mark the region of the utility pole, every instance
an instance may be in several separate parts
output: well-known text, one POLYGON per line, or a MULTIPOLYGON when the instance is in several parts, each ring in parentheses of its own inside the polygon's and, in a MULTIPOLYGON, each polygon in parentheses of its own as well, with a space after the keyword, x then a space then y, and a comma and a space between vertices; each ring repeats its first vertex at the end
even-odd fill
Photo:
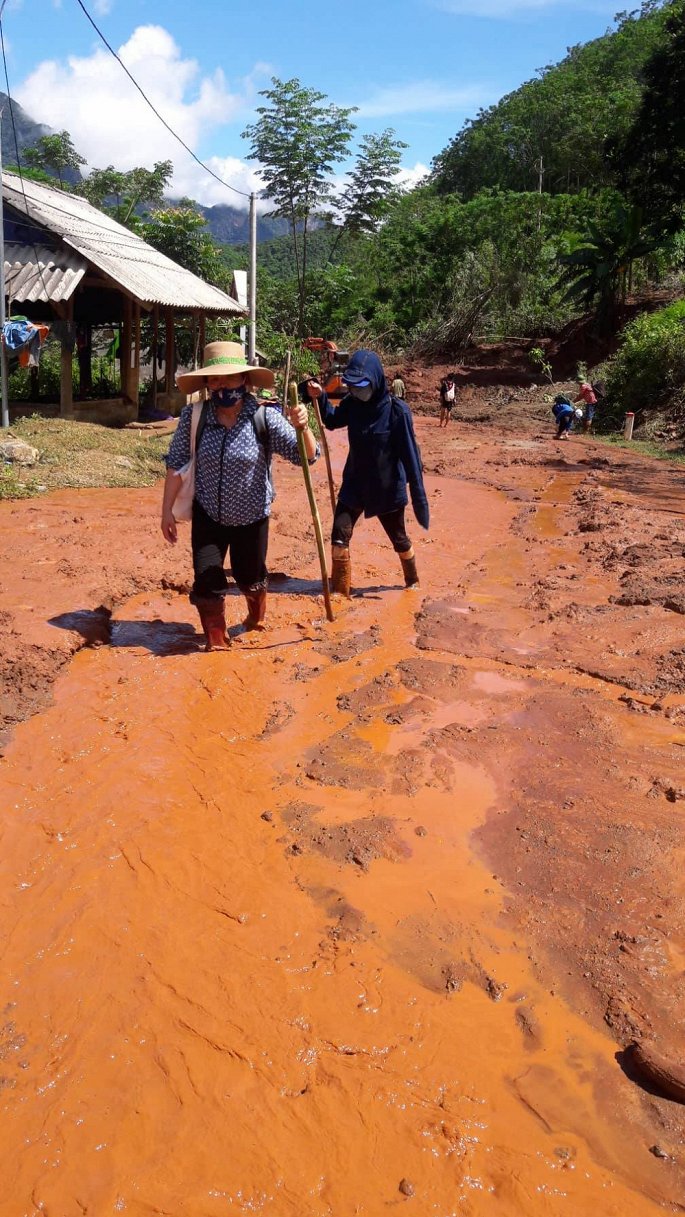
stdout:
POLYGON ((543 156, 540 155, 538 163, 538 191, 540 198, 538 209, 537 222, 537 230, 539 234, 541 229, 542 207, 542 200, 544 172, 545 174, 543 156))
POLYGON ((256 195, 253 191, 250 195, 250 208, 249 217, 250 239, 249 300, 248 345, 248 364, 254 366, 256 361, 256 282, 257 260, 257 228, 256 195))
POLYGON ((8 379, 6 354, 3 335, 6 318, 5 269, 4 224, 4 197, 2 187, 2 119, 3 113, 0 109, 0 368, 1 390, 1 425, 3 429, 9 428, 8 379))

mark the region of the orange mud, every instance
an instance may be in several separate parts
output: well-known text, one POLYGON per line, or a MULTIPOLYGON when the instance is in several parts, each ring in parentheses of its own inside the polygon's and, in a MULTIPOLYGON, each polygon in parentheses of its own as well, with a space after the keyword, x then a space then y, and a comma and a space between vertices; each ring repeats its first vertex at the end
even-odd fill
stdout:
MULTIPOLYGON (((353 544, 355 597, 328 626, 317 594, 315 550, 298 473, 279 465, 268 634, 236 635, 231 653, 205 655, 185 593, 189 562, 186 533, 176 550, 161 548, 153 492, 63 492, 40 504, 0 505, 0 544, 17 577, 0 594, 7 661, 21 673, 2 688, 9 740, 1 764, 0 1217, 206 1216, 264 1213, 272 1217, 376 1217, 404 1206, 422 1217, 642 1217, 685 1208, 682 1107, 639 1087, 621 1067, 621 1048, 643 1035, 676 1059, 685 1049, 682 788, 685 688, 681 594, 684 518, 673 471, 575 440, 558 453, 547 434, 514 441, 505 429, 456 426, 446 433, 419 419, 428 479, 434 525, 428 536, 414 527, 422 589, 401 590, 397 561, 375 521, 360 525, 353 544)), ((239 599, 228 599, 230 620, 240 621, 239 599)))

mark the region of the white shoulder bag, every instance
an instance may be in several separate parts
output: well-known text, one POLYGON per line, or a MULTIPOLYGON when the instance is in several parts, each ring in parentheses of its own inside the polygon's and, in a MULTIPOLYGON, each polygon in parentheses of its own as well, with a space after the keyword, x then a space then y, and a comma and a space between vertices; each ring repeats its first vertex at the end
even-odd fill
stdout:
POLYGON ((192 508, 195 486, 196 436, 204 402, 198 402, 193 405, 190 436, 190 457, 188 461, 181 469, 176 471, 181 483, 172 507, 173 516, 176 521, 190 521, 192 517, 192 508))

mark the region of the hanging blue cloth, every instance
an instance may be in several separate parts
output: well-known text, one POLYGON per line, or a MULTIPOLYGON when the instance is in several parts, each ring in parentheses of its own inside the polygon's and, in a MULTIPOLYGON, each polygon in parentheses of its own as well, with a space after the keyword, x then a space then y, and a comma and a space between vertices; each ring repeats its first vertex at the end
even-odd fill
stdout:
POLYGON ((29 344, 36 334, 36 328, 29 321, 10 320, 5 323, 2 331, 4 343, 7 349, 11 351, 18 351, 29 344))

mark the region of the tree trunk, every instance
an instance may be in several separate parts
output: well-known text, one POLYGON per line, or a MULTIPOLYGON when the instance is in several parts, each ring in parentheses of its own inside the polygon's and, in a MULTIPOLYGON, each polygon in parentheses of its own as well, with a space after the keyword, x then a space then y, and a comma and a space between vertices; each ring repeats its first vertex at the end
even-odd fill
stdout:
POLYGON ((303 229, 302 252, 302 290, 300 296, 299 319, 299 337, 305 337, 305 320, 306 290, 307 258, 307 232, 308 216, 305 216, 303 229))

